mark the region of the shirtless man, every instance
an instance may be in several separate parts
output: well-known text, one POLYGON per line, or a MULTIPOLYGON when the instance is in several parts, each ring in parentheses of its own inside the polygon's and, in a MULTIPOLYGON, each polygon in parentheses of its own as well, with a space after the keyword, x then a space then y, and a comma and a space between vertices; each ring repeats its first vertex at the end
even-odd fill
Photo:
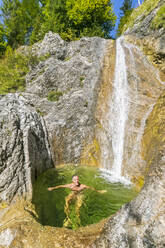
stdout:
POLYGON ((104 193, 108 192, 105 190, 96 190, 95 188, 82 184, 80 184, 79 179, 80 178, 76 175, 73 175, 72 178, 72 183, 64 185, 61 185, 53 187, 49 187, 48 190, 51 191, 55 189, 62 188, 67 188, 71 189, 72 192, 68 195, 65 199, 66 204, 65 205, 64 210, 67 216, 66 220, 64 220, 64 225, 65 227, 69 225, 71 222, 70 218, 69 217, 69 204, 72 200, 76 198, 77 199, 76 203, 75 210, 78 220, 78 225, 80 225, 80 215, 79 211, 83 202, 83 196, 82 194, 78 194, 78 192, 80 192, 85 189, 91 189, 97 191, 95 192, 104 193))
POLYGON ((62 188, 68 188, 72 190, 73 191, 79 192, 83 190, 84 189, 91 189, 96 191, 100 193, 104 193, 107 191, 105 190, 96 190, 95 188, 82 184, 79 183, 79 177, 77 175, 73 175, 72 178, 72 183, 64 185, 61 185, 53 187, 49 187, 48 190, 51 191, 55 189, 62 188))

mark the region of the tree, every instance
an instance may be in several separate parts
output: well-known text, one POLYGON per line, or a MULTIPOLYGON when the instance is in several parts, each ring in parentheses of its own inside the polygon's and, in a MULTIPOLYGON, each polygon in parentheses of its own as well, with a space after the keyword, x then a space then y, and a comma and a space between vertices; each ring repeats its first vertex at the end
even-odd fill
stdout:
POLYGON ((75 31, 77 37, 88 36, 93 36, 95 35, 100 36, 106 38, 110 37, 110 32, 114 26, 116 18, 112 10, 112 6, 111 1, 107 0, 78 0, 80 1, 74 0, 66 0, 66 3, 67 15, 69 19, 70 23, 72 27, 75 31))
POLYGON ((122 7, 120 8, 121 12, 120 14, 121 18, 120 16, 120 21, 117 32, 117 36, 121 35, 123 31, 124 26, 129 20, 129 18, 132 12, 132 0, 124 0, 122 7))
POLYGON ((0 24, 0 55, 1 57, 4 53, 6 49, 6 44, 7 44, 5 40, 5 32, 2 24, 0 24))
POLYGON ((37 40, 37 38, 42 39, 45 33, 49 31, 59 33, 62 38, 66 40, 73 40, 79 38, 83 36, 98 36, 106 38, 110 37, 110 32, 114 26, 116 18, 112 10, 111 2, 108 0, 78 0, 80 1, 74 0, 47 0, 43 9, 43 14, 42 23, 39 30, 37 25, 34 29, 32 36, 33 37, 32 42, 37 40))
POLYGON ((1 8, 3 21, 4 23, 4 27, 8 43, 12 48, 16 48, 20 45, 24 45, 25 43, 25 37, 27 42, 28 38, 28 33, 30 37, 30 29, 32 29, 34 24, 35 19, 38 13, 39 7, 39 1, 37 0, 3 0, 2 6, 1 8))
POLYGON ((126 14, 127 11, 131 10, 132 6, 132 0, 124 0, 122 7, 120 8, 121 12, 120 15, 122 15, 122 16, 126 14))

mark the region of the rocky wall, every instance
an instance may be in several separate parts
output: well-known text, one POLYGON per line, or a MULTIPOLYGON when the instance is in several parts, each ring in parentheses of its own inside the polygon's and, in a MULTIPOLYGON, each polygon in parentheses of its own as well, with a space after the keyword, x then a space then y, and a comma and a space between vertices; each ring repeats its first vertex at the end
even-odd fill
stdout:
POLYGON ((24 97, 20 94, 9 94, 5 96, 0 96, 0 126, 1 124, 0 133, 0 202, 3 201, 11 202, 14 198, 19 196, 23 196, 29 199, 33 198, 32 197, 32 185, 36 179, 38 175, 47 169, 53 166, 51 153, 50 146, 48 141, 47 132, 43 118, 38 114, 32 106, 29 106, 24 97))

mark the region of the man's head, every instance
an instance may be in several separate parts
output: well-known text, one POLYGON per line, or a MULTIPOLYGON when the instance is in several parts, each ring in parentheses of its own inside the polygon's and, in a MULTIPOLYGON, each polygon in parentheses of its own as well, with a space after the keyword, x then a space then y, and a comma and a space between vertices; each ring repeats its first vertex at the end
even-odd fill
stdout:
POLYGON ((77 175, 73 175, 72 177, 72 181, 77 187, 79 184, 79 177, 77 175))

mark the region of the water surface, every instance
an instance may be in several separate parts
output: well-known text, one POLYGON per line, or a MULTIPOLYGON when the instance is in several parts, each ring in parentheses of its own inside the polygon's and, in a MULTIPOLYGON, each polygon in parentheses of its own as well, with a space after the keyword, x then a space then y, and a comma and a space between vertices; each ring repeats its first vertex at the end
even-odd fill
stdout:
POLYGON ((131 187, 127 187, 119 183, 108 183, 105 179, 101 177, 99 170, 97 168, 81 166, 73 166, 69 165, 56 169, 51 169, 47 171, 39 177, 34 187, 33 199, 40 222, 44 225, 48 225, 58 227, 62 227, 63 225, 68 228, 75 229, 81 226, 85 226, 91 224, 99 222, 100 220, 109 216, 115 213, 121 206, 129 201, 136 196, 137 192, 131 187), (98 190, 107 190, 107 193, 101 194, 96 191, 89 189, 84 190, 75 197, 69 202, 69 206, 66 214, 66 204, 65 200, 71 192, 71 190, 66 188, 55 189, 54 191, 48 191, 47 188, 50 187, 63 184, 71 183, 72 177, 74 174, 78 175, 81 183, 91 186, 98 190), (69 224, 68 221, 68 217, 69 219, 69 224))

